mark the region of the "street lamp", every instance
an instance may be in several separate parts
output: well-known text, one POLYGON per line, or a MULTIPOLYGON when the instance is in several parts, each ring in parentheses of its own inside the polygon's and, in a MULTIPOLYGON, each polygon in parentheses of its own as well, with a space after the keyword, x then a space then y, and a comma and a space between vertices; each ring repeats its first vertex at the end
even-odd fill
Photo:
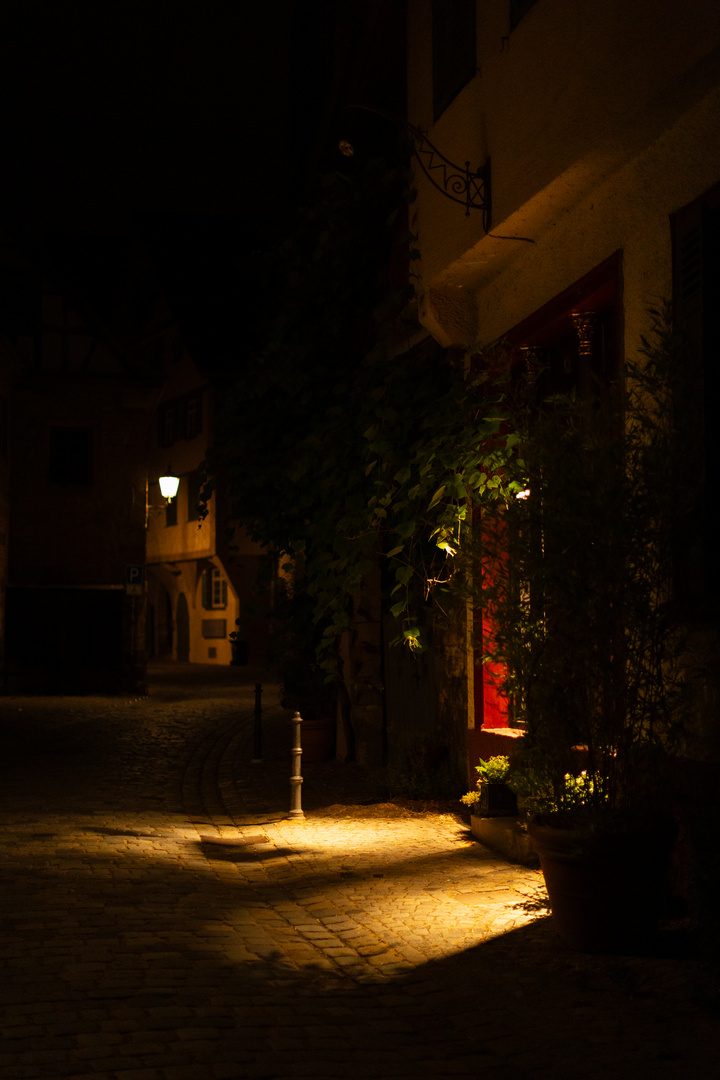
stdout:
POLYGON ((168 476, 159 477, 159 483, 162 496, 169 502, 176 496, 179 485, 179 478, 176 476, 168 476))

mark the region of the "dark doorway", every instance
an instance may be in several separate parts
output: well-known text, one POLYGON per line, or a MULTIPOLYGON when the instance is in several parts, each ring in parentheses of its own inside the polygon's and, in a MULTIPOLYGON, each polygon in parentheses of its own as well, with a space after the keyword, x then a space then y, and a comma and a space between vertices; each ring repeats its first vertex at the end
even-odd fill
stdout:
POLYGON ((21 692, 25 689, 40 692, 79 693, 104 691, 115 692, 120 688, 123 674, 123 641, 124 593, 120 590, 68 588, 9 588, 7 595, 6 621, 8 688, 13 692, 21 692))
POLYGON ((186 662, 189 661, 190 644, 189 608, 184 593, 180 593, 178 597, 176 613, 177 639, 177 660, 186 662))

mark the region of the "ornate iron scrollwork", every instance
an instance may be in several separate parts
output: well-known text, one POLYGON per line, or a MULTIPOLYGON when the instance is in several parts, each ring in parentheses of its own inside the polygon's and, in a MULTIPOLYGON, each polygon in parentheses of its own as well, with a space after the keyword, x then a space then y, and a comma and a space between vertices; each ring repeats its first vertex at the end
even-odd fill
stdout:
POLYGON ((490 160, 483 166, 472 170, 468 160, 463 167, 452 162, 435 147, 421 130, 408 123, 407 127, 412 139, 414 153, 426 177, 443 195, 465 207, 466 216, 469 216, 471 210, 480 210, 483 215, 483 226, 485 233, 489 231, 491 206, 490 193, 490 160))
MULTIPOLYGON (((361 105, 347 106, 347 112, 357 111, 378 116, 409 133, 413 152, 425 176, 444 196, 465 207, 466 216, 470 215, 470 210, 479 210, 483 216, 483 226, 485 233, 489 232, 491 212, 490 158, 483 166, 473 169, 467 160, 464 166, 455 164, 437 149, 421 129, 409 123, 406 119, 394 116, 381 110, 361 105)), ((339 152, 348 158, 355 154, 351 139, 343 138, 338 143, 339 152)))

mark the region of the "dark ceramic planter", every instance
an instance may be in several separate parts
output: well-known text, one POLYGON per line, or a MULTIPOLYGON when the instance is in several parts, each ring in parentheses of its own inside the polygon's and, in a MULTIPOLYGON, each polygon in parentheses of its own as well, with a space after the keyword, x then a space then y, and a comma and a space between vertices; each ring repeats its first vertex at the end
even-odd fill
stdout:
POLYGON ((517 799, 515 795, 505 783, 490 783, 484 782, 480 788, 480 800, 475 805, 474 813, 480 817, 514 816, 518 813, 517 799))
POLYGON ((676 833, 675 823, 663 820, 647 827, 595 834, 556 827, 550 824, 530 822, 528 828, 531 841, 538 855, 544 876, 555 926, 562 941, 573 950, 594 953, 630 953, 647 951, 655 937, 663 904, 668 865, 676 833))

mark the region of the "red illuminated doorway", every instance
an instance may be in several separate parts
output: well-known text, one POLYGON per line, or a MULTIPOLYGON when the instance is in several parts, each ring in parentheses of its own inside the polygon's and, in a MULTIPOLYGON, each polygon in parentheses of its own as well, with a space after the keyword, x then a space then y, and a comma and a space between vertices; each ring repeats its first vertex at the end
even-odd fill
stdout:
MULTIPOLYGON (((538 384, 540 394, 587 392, 599 384, 609 388, 619 379, 621 370, 622 322, 622 251, 616 253, 505 335, 511 363, 520 365, 531 363, 543 372, 538 384)), ((474 615, 476 636, 474 694, 475 728, 506 729, 519 721, 497 689, 503 671, 500 667, 483 666, 481 641, 493 631, 479 610, 474 615)))

